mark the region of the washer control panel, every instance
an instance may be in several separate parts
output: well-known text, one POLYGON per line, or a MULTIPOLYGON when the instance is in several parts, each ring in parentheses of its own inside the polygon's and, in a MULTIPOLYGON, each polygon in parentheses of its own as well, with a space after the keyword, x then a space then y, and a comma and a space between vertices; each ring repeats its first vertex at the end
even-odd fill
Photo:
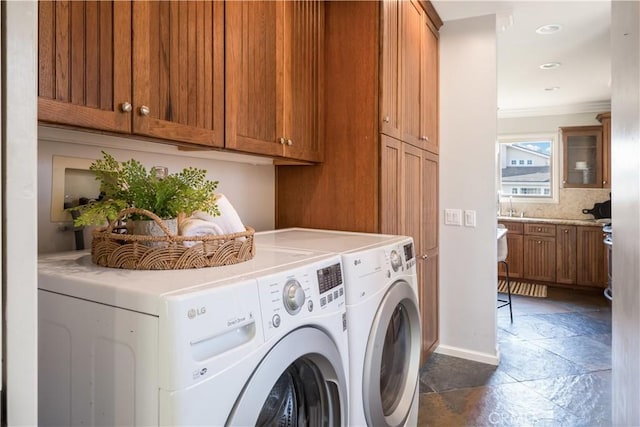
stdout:
POLYGON ((341 260, 339 255, 331 255, 314 262, 310 262, 304 266, 264 276, 258 278, 258 285, 264 332, 266 339, 285 333, 297 327, 310 323, 309 318, 337 311, 344 311, 346 306, 345 301, 345 294, 341 260))

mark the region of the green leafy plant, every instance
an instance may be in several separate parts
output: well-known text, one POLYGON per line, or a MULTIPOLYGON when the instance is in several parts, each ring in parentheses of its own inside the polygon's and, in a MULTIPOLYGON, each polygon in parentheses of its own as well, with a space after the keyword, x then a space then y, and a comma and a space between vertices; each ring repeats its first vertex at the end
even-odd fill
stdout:
MULTIPOLYGON (((136 159, 120 162, 102 150, 103 158, 92 163, 89 169, 96 174, 96 180, 100 181, 101 198, 84 205, 66 209, 70 211, 76 210, 81 213, 74 221, 74 226, 97 225, 114 220, 120 211, 126 208, 133 207, 148 210, 165 219, 174 218, 180 213, 190 214, 197 209, 215 215, 219 214, 215 200, 214 192, 219 182, 206 179, 206 170, 190 167, 164 177, 157 177, 156 168, 148 170, 136 159)), ((143 216, 133 215, 130 219, 149 219, 143 216)))

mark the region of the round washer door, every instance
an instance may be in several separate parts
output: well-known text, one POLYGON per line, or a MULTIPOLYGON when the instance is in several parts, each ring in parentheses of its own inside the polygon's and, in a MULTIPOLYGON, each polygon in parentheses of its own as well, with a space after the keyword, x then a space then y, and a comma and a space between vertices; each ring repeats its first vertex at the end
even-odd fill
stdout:
POLYGON ((421 327, 418 302, 414 292, 406 281, 400 280, 393 284, 384 297, 376 313, 368 339, 364 363, 362 392, 365 415, 368 426, 399 426, 404 424, 409 414, 417 388, 421 341, 421 327))
POLYGON ((296 330, 282 338, 265 356, 248 381, 237 401, 227 423, 228 426, 273 426, 323 426, 346 425, 348 421, 346 377, 339 351, 332 339, 325 333, 313 327, 305 327, 296 330))

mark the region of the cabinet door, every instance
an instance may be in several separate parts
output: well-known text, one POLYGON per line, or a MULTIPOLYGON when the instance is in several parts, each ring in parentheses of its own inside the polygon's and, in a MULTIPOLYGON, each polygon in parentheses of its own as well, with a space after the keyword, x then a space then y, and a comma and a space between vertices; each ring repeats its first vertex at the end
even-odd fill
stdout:
POLYGON ((381 5, 382 20, 381 37, 381 47, 380 106, 380 132, 384 134, 398 139, 402 139, 401 128, 401 53, 400 45, 401 37, 401 9, 399 0, 382 0, 381 5))
POLYGON ((568 188, 597 188, 602 187, 602 126, 585 126, 579 127, 562 128, 563 144, 563 187, 568 188))
POLYGON ((556 246, 556 283, 572 284, 576 283, 576 226, 569 226, 557 225, 556 246))
POLYGON ((380 193, 380 218, 381 222, 380 229, 380 233, 397 235, 402 234, 400 226, 402 215, 402 190, 401 179, 403 171, 402 166, 402 142, 394 138, 389 137, 381 134, 380 193))
POLYGON ((155 1, 151 2, 133 2, 134 49, 133 64, 134 133, 171 140, 219 147, 223 146, 224 97, 223 56, 223 3, 203 1, 155 1))
POLYGON ((598 227, 586 227, 578 226, 576 239, 577 245, 577 284, 602 288, 606 287, 607 280, 606 265, 606 255, 602 230, 598 227))
POLYGON ((38 16, 39 28, 38 51, 39 70, 38 89, 38 117, 39 121, 119 132, 131 132, 131 113, 121 110, 123 103, 131 103, 131 3, 127 1, 55 1, 41 1, 39 5, 38 16))
POLYGON ((423 150, 408 144, 404 143, 402 154, 402 209, 401 234, 413 237, 415 244, 417 254, 425 254, 424 242, 422 237, 423 209, 423 177, 422 173, 423 163, 422 156, 423 150))
MULTIPOLYGON (((510 279, 519 278, 523 278, 523 262, 524 254, 523 256, 524 249, 523 234, 513 234, 512 232, 508 232, 506 239, 507 239, 508 255, 506 261, 508 262, 509 274, 510 279)), ((505 269, 501 262, 498 266, 498 273, 501 277, 505 277, 506 274, 505 269)))
POLYGON ((437 154, 439 150, 438 129, 438 89, 439 85, 438 62, 438 38, 436 33, 432 30, 430 20, 425 12, 423 16, 421 52, 421 130, 420 139, 422 142, 422 147, 429 151, 437 154))
POLYGON ((421 51, 423 19, 422 9, 416 0, 401 2, 402 20, 402 37, 401 41, 402 77, 401 106, 402 104, 401 121, 402 137, 403 141, 422 148, 423 143, 421 126, 423 121, 421 107, 421 51))
POLYGON ((421 242, 422 252, 417 252, 418 262, 418 275, 421 292, 420 299, 422 322, 422 334, 423 338, 422 357, 424 361, 435 349, 439 340, 439 323, 438 304, 439 292, 438 259, 439 244, 438 237, 438 177, 439 161, 438 156, 422 150, 422 194, 420 215, 422 219, 421 234, 421 242))
POLYGON ((284 25, 285 2, 265 1, 256 2, 244 1, 225 2, 225 70, 226 84, 225 107, 225 147, 237 150, 273 156, 283 156, 286 142, 284 131, 284 99, 283 95, 285 76, 284 41, 284 25))
POLYGON ((422 343, 421 360, 423 364, 430 354, 434 351, 438 344, 439 340, 439 291, 438 250, 436 249, 428 253, 426 258, 418 258, 417 267, 417 274, 419 285, 419 296, 422 326, 422 343))
POLYGON ((611 112, 598 114, 597 118, 602 124, 602 188, 611 188, 611 112))
POLYGON ((283 134, 287 139, 284 153, 286 157, 312 161, 321 161, 323 157, 324 125, 323 115, 324 105, 323 75, 324 41, 324 19, 325 3, 321 1, 287 1, 285 5, 285 69, 284 104, 285 117, 283 134))
POLYGON ((528 279, 551 282, 555 282, 556 276, 556 241, 555 237, 534 236, 524 235, 524 277, 528 279))

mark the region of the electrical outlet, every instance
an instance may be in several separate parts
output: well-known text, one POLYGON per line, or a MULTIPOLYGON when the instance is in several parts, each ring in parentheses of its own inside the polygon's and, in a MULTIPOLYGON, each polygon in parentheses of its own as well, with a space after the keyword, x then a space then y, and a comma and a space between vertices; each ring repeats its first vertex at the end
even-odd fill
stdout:
POLYGON ((476 211, 474 210, 465 210, 464 213, 464 225, 467 227, 476 227, 476 211))

